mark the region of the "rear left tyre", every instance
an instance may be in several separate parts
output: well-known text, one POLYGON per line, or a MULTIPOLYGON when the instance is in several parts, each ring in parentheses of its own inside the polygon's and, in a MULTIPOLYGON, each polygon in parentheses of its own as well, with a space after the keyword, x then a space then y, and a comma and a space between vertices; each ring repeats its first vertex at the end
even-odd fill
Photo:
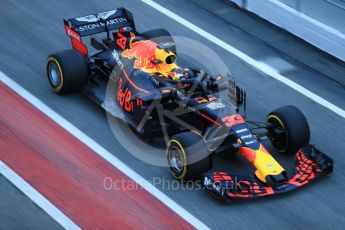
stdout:
POLYGON ((74 92, 82 88, 87 84, 89 75, 88 66, 84 57, 80 53, 73 49, 69 49, 58 53, 53 54, 48 57, 47 62, 46 68, 48 80, 50 84, 54 91, 61 94, 74 92))

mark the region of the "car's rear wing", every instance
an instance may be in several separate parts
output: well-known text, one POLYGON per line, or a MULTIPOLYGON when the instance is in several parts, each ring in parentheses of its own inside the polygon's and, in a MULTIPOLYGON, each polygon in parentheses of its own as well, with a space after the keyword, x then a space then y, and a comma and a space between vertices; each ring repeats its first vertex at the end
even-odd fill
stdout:
POLYGON ((87 47, 83 43, 81 37, 88 36, 99 33, 107 32, 109 37, 109 31, 115 30, 128 27, 135 29, 135 26, 131 12, 123 8, 116 9, 100 13, 74 18, 68 19, 64 19, 64 21, 66 32, 71 38, 73 48, 81 53, 86 56, 87 54, 87 47))
POLYGON ((124 27, 134 27, 133 17, 131 13, 127 10, 123 8, 116 9, 100 13, 64 20, 65 25, 69 26, 73 30, 79 34, 82 37, 95 34, 109 31, 118 29, 124 27))

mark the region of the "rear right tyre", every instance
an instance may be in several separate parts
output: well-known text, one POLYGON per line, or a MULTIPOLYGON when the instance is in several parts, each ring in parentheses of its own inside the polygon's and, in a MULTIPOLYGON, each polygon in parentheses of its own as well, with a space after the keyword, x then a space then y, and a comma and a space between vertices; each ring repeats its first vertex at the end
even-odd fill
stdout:
MULTIPOLYGON (((167 30, 163 29, 156 29, 148 31, 142 33, 142 36, 153 41, 158 44, 163 42, 164 43, 173 43, 175 44, 174 40, 170 33, 167 30)), ((174 46, 171 50, 176 56, 176 46, 174 46)))

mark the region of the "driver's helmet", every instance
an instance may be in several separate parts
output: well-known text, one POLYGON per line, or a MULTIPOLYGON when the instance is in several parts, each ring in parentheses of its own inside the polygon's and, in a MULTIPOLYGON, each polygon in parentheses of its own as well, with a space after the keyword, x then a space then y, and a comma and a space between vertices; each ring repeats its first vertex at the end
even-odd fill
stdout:
POLYGON ((168 73, 168 77, 171 79, 176 80, 181 79, 185 79, 194 78, 195 76, 195 74, 191 69, 187 68, 178 67, 173 69, 168 73))
MULTIPOLYGON (((170 71, 168 75, 169 78, 175 80, 180 80, 194 78, 196 77, 196 75, 193 70, 192 70, 188 68, 183 68, 179 67, 170 71)), ((184 91, 190 87, 187 87, 191 84, 184 84, 180 82, 177 82, 176 85, 179 89, 184 91)))

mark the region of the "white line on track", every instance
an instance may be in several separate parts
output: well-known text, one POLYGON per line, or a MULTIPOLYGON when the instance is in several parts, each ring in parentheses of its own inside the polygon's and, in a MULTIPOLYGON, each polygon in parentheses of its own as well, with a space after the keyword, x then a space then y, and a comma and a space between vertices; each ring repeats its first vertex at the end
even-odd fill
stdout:
POLYGON ((41 101, 10 78, 1 71, 0 72, 0 80, 13 90, 54 121, 69 132, 78 139, 97 153, 101 157, 128 176, 130 178, 149 192, 177 214, 188 222, 197 229, 210 229, 207 226, 194 216, 150 183, 124 163, 117 158, 100 145, 77 128, 72 124, 41 101))
POLYGON ((15 172, 10 168, 2 161, 0 159, 0 173, 13 184, 43 210, 58 223, 65 229, 74 230, 80 230, 81 228, 64 214, 47 199, 34 188, 29 184, 15 172))
POLYGON ((162 6, 151 0, 140 0, 144 3, 150 6, 170 18, 193 31, 198 34, 229 52, 244 61, 251 66, 263 73, 279 81, 302 94, 308 98, 325 107, 342 117, 345 118, 345 111, 339 107, 335 105, 321 97, 307 89, 291 80, 278 73, 275 69, 264 63, 255 60, 246 54, 237 49, 218 38, 197 26, 162 6))

